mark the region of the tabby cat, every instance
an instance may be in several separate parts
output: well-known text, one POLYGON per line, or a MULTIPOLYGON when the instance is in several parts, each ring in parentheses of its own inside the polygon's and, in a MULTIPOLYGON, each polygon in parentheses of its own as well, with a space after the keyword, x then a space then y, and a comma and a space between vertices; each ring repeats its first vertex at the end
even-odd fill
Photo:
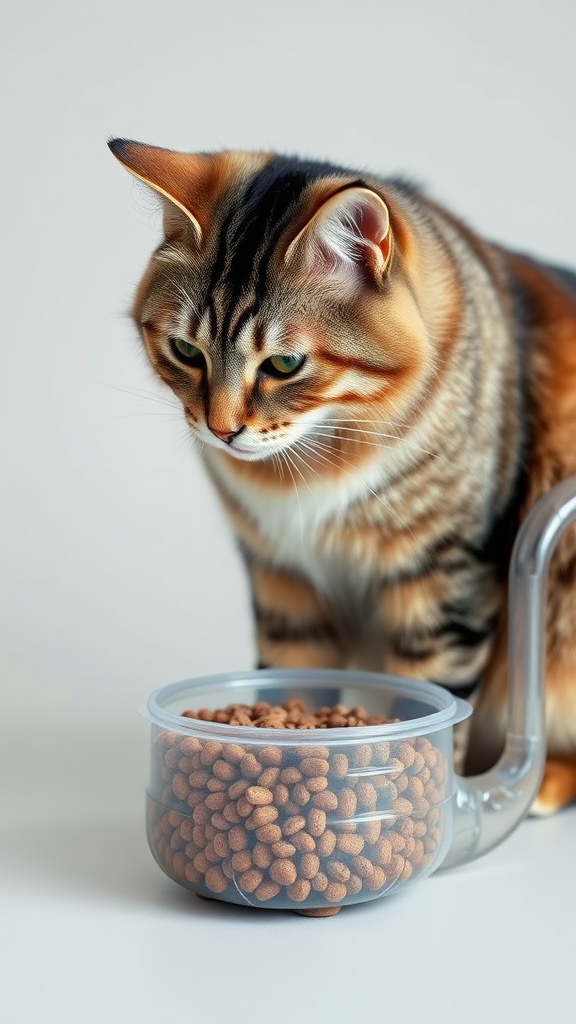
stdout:
MULTIPOLYGON (((189 155, 116 138, 109 147, 126 168, 162 196, 165 233, 138 288, 132 311, 153 369, 175 393, 236 532, 250 575, 261 665, 277 667, 356 667, 433 680, 463 695, 478 691, 466 769, 482 770, 495 761, 503 742, 506 700, 506 577, 513 539, 525 511, 553 484, 576 473, 576 277, 482 241, 455 217, 408 184, 320 163, 255 151, 189 155)), ((557 548, 551 571, 547 651, 548 762, 535 810, 545 814, 576 798, 576 530, 569 530, 557 548)))

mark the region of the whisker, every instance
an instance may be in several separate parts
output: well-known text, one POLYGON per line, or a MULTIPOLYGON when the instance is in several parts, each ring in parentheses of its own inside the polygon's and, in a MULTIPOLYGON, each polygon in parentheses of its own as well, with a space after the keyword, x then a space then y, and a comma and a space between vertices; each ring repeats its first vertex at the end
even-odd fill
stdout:
MULTIPOLYGON (((343 469, 340 465, 341 460, 354 469, 354 464, 342 458, 340 452, 335 452, 334 448, 314 439, 309 439, 314 447, 322 449, 330 453, 334 453, 338 455, 338 463, 332 462, 333 466, 353 478, 356 474, 343 469)), ((403 528, 413 535, 413 532, 409 526, 400 516, 391 505, 387 502, 376 492, 365 483, 364 484, 365 489, 370 493, 396 518, 403 528)), ((299 443, 304 443, 302 437, 299 443)))
MULTIPOLYGON (((383 438, 388 438, 396 441, 400 444, 406 444, 414 449, 432 457, 445 461, 445 457, 437 453, 423 447, 409 438, 378 431, 370 431, 359 428, 338 426, 334 429, 338 431, 346 431, 349 433, 358 433, 383 438)), ((349 440, 355 443, 368 445, 385 449, 392 450, 396 447, 392 445, 379 444, 376 442, 350 437, 341 440, 349 440)), ((334 430, 323 424, 319 424, 313 428, 313 432, 317 431, 323 431, 324 436, 334 437, 334 430)))

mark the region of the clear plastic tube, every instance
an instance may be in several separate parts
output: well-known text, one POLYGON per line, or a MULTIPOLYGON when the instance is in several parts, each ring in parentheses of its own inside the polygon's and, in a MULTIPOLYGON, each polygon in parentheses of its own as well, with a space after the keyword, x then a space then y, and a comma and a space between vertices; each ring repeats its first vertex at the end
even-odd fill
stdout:
POLYGON ((554 487, 536 503, 518 533, 511 561, 509 585, 509 686, 507 732, 504 752, 495 766, 486 773, 468 778, 456 777, 453 841, 441 868, 449 867, 474 859, 502 842, 528 812, 542 780, 546 754, 544 682, 545 672, 545 634, 548 573, 551 556, 562 533, 576 518, 576 476, 554 487))

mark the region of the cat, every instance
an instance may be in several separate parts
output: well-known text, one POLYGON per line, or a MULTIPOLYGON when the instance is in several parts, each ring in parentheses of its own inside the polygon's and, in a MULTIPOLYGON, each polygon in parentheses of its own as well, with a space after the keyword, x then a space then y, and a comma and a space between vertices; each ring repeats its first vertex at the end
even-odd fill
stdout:
MULTIPOLYGON (((162 197, 165 232, 137 290, 132 312, 154 371, 176 395, 237 536, 251 581, 260 667, 360 668, 432 680, 476 700, 465 770, 482 771, 496 760, 503 745, 506 703, 506 585, 512 542, 525 513, 551 485, 576 473, 576 277, 482 240, 448 211, 402 180, 384 179, 324 163, 260 152, 181 153, 117 138, 108 144, 120 163, 162 197)), ((551 564, 548 616, 546 694, 548 758, 534 812, 546 814, 576 799, 576 529, 570 528, 562 538, 551 564)))

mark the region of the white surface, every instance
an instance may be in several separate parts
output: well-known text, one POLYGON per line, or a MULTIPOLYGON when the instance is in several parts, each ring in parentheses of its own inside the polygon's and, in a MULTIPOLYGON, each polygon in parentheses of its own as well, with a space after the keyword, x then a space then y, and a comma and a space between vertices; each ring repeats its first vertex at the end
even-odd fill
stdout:
POLYGON ((574 863, 576 850, 576 807, 552 819, 525 821, 506 844, 469 866, 432 876, 400 895, 341 911, 334 919, 311 920, 292 914, 201 901, 165 877, 149 854, 144 835, 143 786, 147 768, 147 726, 143 723, 138 731, 68 729, 50 734, 39 728, 2 738, 7 767, 13 766, 4 818, 2 996, 5 1024, 40 1021, 44 1024, 99 1024, 124 1021, 145 1024, 176 1020, 294 1024, 387 1020, 481 1024, 491 1021, 573 1023, 576 1015, 574 863))
POLYGON ((235 547, 194 453, 181 446, 182 416, 139 392, 157 394, 124 311, 160 228, 157 215, 105 148, 109 133, 180 148, 278 148, 420 179, 480 231, 511 245, 575 266, 575 11, 572 0, 486 0, 481 4, 459 0, 293 0, 284 6, 264 0, 209 5, 205 0, 103 0, 91 5, 30 0, 6 7, 1 38, 2 162, 2 309, 0 561, 3 595, 0 609, 2 804, 0 1015, 9 1024, 187 1020, 250 1022, 397 1020, 565 1022, 576 1020, 574 860, 576 853, 576 809, 547 822, 526 822, 503 847, 467 868, 427 880, 405 895, 318 921, 201 903, 163 877, 146 848, 142 819, 148 735, 136 712, 151 688, 187 676, 249 667, 254 658, 246 587, 235 547))

